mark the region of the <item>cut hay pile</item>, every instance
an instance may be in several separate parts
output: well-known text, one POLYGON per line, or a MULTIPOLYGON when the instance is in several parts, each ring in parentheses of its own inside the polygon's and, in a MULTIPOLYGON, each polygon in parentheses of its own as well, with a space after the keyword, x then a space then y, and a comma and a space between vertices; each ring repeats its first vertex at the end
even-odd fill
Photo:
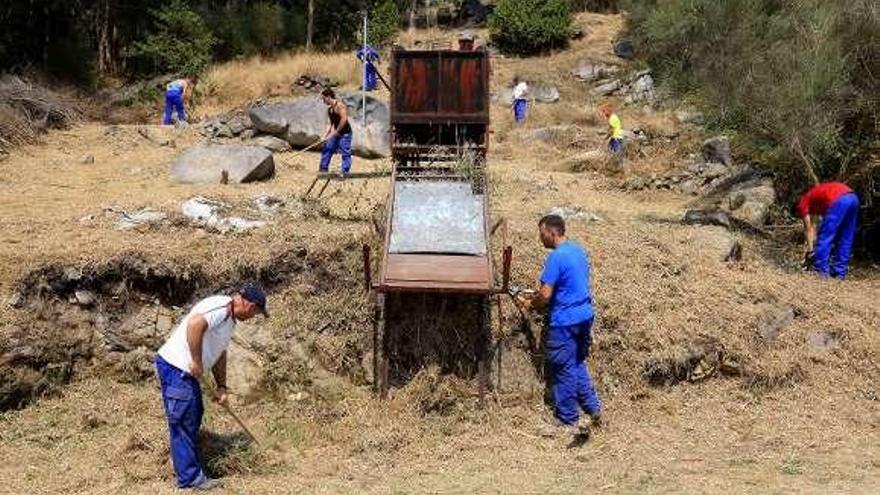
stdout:
POLYGON ((3 74, 0 78, 0 151, 7 151, 10 147, 35 142, 39 134, 49 129, 65 128, 80 118, 80 113, 73 103, 53 92, 19 76, 3 74))

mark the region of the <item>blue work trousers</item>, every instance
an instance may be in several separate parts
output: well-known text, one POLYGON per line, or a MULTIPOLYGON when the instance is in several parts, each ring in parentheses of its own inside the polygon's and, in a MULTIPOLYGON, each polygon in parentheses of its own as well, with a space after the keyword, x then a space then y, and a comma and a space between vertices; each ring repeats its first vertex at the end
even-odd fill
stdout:
POLYGON ((368 63, 366 67, 366 70, 364 82, 364 89, 367 91, 372 91, 376 89, 377 83, 377 79, 376 70, 373 65, 368 63))
POLYGON ((527 99, 516 99, 513 104, 514 118, 517 123, 521 123, 525 121, 527 110, 527 99))
POLYGON ((352 149, 352 133, 335 135, 327 140, 323 146, 319 168, 319 172, 328 172, 330 163, 333 154, 338 150, 340 152, 342 159, 341 169, 343 173, 349 173, 351 168, 352 161, 351 157, 352 149))
POLYGON ((814 251, 814 268, 820 274, 826 277, 830 274, 834 278, 845 279, 858 224, 859 200, 855 193, 849 193, 841 196, 834 201, 824 215, 818 231, 814 251))
POLYGON ((178 121, 185 121, 186 117, 183 99, 183 95, 181 91, 170 90, 166 92, 165 99, 165 103, 163 123, 165 125, 170 125, 174 123, 172 119, 172 113, 176 110, 178 121))
POLYGON ((170 450, 178 488, 185 488, 195 486, 206 479, 198 453, 199 430, 204 410, 202 400, 200 384, 195 378, 170 364, 160 357, 156 355, 155 362, 161 386, 162 397, 170 434, 170 450))
POLYGON ((563 423, 569 425, 578 423, 579 409, 583 409, 587 414, 594 415, 601 412, 601 404, 594 388, 586 363, 591 343, 591 330, 593 318, 583 323, 569 326, 550 326, 546 343, 546 349, 551 375, 552 391, 556 417, 563 423))
POLYGON ((613 138, 609 140, 609 151, 613 154, 618 155, 622 155, 624 152, 624 144, 623 139, 617 138, 613 138))

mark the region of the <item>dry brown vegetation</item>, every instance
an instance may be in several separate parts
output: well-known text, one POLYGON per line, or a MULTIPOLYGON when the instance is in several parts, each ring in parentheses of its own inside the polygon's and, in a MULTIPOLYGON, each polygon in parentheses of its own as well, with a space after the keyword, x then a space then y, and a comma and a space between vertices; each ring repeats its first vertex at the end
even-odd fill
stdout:
MULTIPOLYGON (((230 493, 585 493, 871 493, 880 483, 878 384, 880 289, 876 271, 860 266, 846 283, 820 281, 797 270, 799 246, 737 233, 745 247, 743 261, 726 264, 717 258, 711 229, 685 226, 679 221, 691 198, 667 192, 623 192, 612 177, 559 170, 557 162, 600 141, 535 143, 528 133, 546 125, 571 125, 573 136, 602 133, 585 86, 561 75, 580 56, 610 60, 607 43, 620 24, 617 16, 585 15, 578 20, 594 30, 571 51, 546 58, 546 65, 527 60, 496 59, 493 87, 500 88, 514 71, 547 78, 540 66, 556 66, 563 103, 536 107, 526 127, 512 128, 506 106, 493 106, 494 134, 490 162, 493 216, 508 218, 514 248, 513 283, 533 285, 545 254, 536 239, 535 222, 552 207, 569 206, 594 214, 599 220, 569 220, 570 235, 591 250, 597 318, 592 366, 609 424, 580 449, 566 450, 562 441, 538 437, 537 428, 545 414, 543 379, 527 340, 540 337, 539 321, 526 326, 506 300, 493 330, 504 348, 500 383, 485 410, 477 409, 472 377, 445 375, 429 365, 393 390, 389 401, 374 400, 369 389, 370 301, 360 286, 360 244, 376 241, 369 216, 385 198, 385 180, 334 185, 329 198, 318 203, 299 201, 316 165, 316 154, 276 153, 277 177, 264 184, 200 186, 174 184, 167 172, 175 153, 198 140, 193 131, 172 135, 176 148, 151 144, 131 126, 86 125, 49 134, 45 145, 21 147, 0 164, 0 294, 9 295, 28 274, 52 264, 90 267, 133 255, 157 266, 196 270, 211 289, 251 274, 287 273, 271 287, 272 319, 239 328, 240 334, 268 329, 269 344, 258 352, 265 361, 261 386, 252 397, 235 397, 234 407, 264 444, 248 446, 229 417, 207 404, 208 462, 216 473, 226 475, 230 493), (238 237, 205 232, 180 223, 142 231, 115 231, 118 213, 148 206, 174 214, 182 201, 198 193, 247 211, 254 195, 266 191, 288 202, 269 227, 238 237), (774 339, 761 336, 762 325, 776 307, 791 307, 793 318, 774 339), (280 270, 279 258, 303 250, 304 270, 280 270), (79 163, 85 154, 95 156, 94 164, 79 163)), ((154 379, 128 381, 98 352, 77 364, 71 385, 56 388, 27 408, 0 414, 0 493, 174 493, 164 419, 154 379)), ((67 342, 80 332, 93 333, 94 315, 54 299, 51 291, 20 309, 0 308, 0 339, 24 334, 67 342)), ((686 133, 674 145, 653 145, 631 161, 630 174, 670 169, 691 147, 686 133)), ((226 80, 242 68, 216 68, 218 88, 242 84, 242 99, 214 100, 218 112, 263 94, 264 83, 226 80)), ((674 127, 668 117, 624 108, 625 126, 674 127)), ((263 70, 277 86, 287 84, 303 66, 292 57, 284 77, 267 63, 263 70)), ((355 159, 355 171, 388 164, 355 159)))

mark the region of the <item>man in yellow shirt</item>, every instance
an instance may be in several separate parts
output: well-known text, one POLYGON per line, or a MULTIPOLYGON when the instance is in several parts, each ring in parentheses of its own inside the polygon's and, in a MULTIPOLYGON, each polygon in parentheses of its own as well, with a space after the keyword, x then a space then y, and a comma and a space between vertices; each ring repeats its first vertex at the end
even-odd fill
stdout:
POLYGON ((608 146, 610 152, 619 158, 622 158, 624 154, 624 146, 622 124, 620 119, 614 110, 612 105, 606 103, 600 107, 600 111, 603 117, 607 119, 609 128, 607 136, 609 139, 608 146))

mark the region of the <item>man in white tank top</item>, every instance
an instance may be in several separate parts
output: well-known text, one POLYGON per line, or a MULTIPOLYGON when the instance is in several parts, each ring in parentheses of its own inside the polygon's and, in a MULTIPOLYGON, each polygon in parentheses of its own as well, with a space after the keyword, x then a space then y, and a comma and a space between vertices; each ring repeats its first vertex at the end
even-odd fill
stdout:
POLYGON ((250 319, 259 312, 267 316, 265 294, 261 288, 254 286, 246 286, 232 296, 211 296, 197 303, 173 331, 155 358, 170 435, 171 454, 179 488, 211 489, 220 486, 219 480, 208 478, 203 471, 197 452, 199 430, 204 409, 199 381, 207 370, 211 370, 217 386, 213 399, 219 403, 227 402, 226 377, 226 350, 234 331, 236 322, 250 319))

